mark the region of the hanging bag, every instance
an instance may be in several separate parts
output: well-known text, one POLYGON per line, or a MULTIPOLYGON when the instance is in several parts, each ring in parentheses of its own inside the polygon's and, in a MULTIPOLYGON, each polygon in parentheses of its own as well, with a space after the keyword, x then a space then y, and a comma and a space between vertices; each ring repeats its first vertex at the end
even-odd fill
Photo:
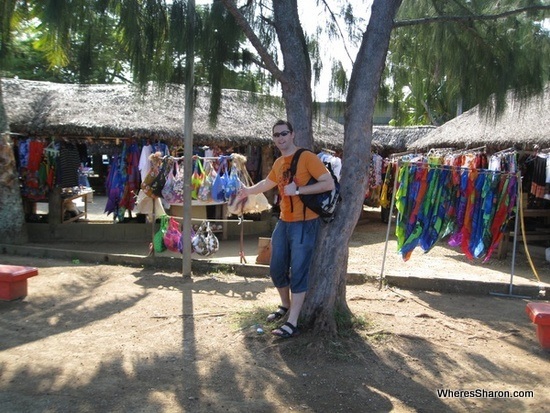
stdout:
POLYGON ((227 179, 225 183, 225 192, 224 190, 225 200, 228 202, 236 197, 238 190, 241 188, 242 184, 239 179, 236 165, 234 162, 231 168, 230 172, 227 176, 227 179))
MULTIPOLYGON (((260 213, 271 209, 272 208, 266 197, 263 193, 250 195, 245 199, 238 201, 235 199, 230 200, 228 206, 228 214, 238 215, 260 213)), ((246 168, 246 158, 242 155, 234 154, 233 157, 237 178, 239 181, 239 189, 243 184, 249 187, 254 184, 246 168)))
POLYGON ((152 167, 145 178, 144 179, 141 184, 141 190, 149 197, 154 198, 155 196, 153 194, 151 186, 155 180, 158 174, 158 168, 156 167, 152 167))
POLYGON ((175 175, 173 179, 172 189, 173 203, 178 204, 183 204, 184 188, 184 168, 183 164, 175 164, 176 171, 175 175))
POLYGON ((149 160, 151 164, 151 167, 145 178, 143 180, 141 184, 141 191, 149 197, 154 197, 152 191, 151 186, 156 179, 162 162, 162 157, 160 152, 156 152, 149 156, 149 160))
POLYGON ((183 166, 179 166, 176 162, 169 170, 166 183, 162 191, 162 197, 170 204, 183 204, 183 166))
POLYGON ((174 217, 170 217, 169 220, 166 231, 163 238, 164 243, 167 249, 174 252, 183 252, 182 234, 180 230, 180 225, 178 221, 174 217))
POLYGON ((228 177, 227 174, 227 160, 223 157, 221 157, 220 165, 216 177, 213 182, 212 187, 212 200, 215 202, 222 203, 226 202, 226 198, 225 191, 227 184, 228 177))
POLYGON ((193 251, 198 254, 202 256, 209 256, 213 254, 219 250, 219 242, 212 230, 209 222, 203 222, 192 239, 192 243, 193 251))
POLYGON ((204 166, 205 173, 205 177, 203 181, 201 186, 198 191, 198 200, 205 202, 212 202, 212 185, 215 178, 217 174, 213 166, 211 161, 207 161, 204 166))
POLYGON ((168 164, 172 162, 170 158, 166 157, 159 159, 153 154, 151 158, 152 165, 151 169, 141 184, 141 188, 145 193, 148 197, 155 198, 162 197, 162 190, 166 182, 166 179, 168 164))
POLYGON ((166 201, 167 203, 172 204, 172 200, 173 186, 175 174, 174 171, 174 166, 172 166, 167 173, 166 182, 162 190, 162 196, 166 201))
POLYGON ((166 183, 168 173, 173 164, 173 160, 168 157, 164 157, 163 159, 156 178, 150 186, 152 193, 154 197, 162 197, 162 191, 166 183))
POLYGON ((166 250, 166 246, 164 243, 164 236, 168 228, 168 215, 164 215, 160 217, 160 226, 159 230, 155 234, 153 240, 154 252, 163 252, 166 250))
POLYGON ((191 185, 192 189, 191 194, 192 199, 198 199, 198 192, 205 178, 205 172, 202 165, 202 163, 198 157, 195 161, 195 165, 193 173, 191 179, 191 185))

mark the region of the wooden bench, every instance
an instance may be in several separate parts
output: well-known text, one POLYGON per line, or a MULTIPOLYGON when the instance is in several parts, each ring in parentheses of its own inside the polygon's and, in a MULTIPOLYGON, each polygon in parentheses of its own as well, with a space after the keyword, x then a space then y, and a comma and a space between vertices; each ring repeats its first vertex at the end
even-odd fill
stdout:
MULTIPOLYGON (((503 236, 497 251, 497 258, 502 259, 506 258, 510 243, 514 241, 514 231, 506 231, 503 236)), ((532 231, 526 231, 525 236, 528 242, 533 241, 541 241, 550 240, 550 229, 540 229, 532 231)), ((550 209, 523 209, 523 218, 530 217, 543 218, 550 219, 550 209)), ((523 236, 520 228, 517 229, 519 233, 517 239, 518 243, 523 241, 523 236)))
POLYGON ((531 320, 537 327, 536 333, 540 344, 543 349, 550 350, 550 303, 538 302, 532 302, 527 304, 526 308, 526 312, 531 320))
MULTIPOLYGON (((509 245, 514 239, 514 232, 512 231, 510 232, 505 232, 501 241, 498 247, 498 251, 497 255, 498 259, 502 259, 506 258, 509 249, 509 245)), ((541 241, 550 240, 550 230, 540 230, 536 231, 526 231, 525 235, 528 242, 533 241, 541 241)), ((518 246, 520 245, 519 243, 523 241, 523 236, 521 232, 520 232, 517 238, 518 246)))
POLYGON ((19 266, 11 265, 0 265, 0 300, 9 301, 24 297, 27 295, 27 279, 38 274, 38 269, 34 267, 19 266))

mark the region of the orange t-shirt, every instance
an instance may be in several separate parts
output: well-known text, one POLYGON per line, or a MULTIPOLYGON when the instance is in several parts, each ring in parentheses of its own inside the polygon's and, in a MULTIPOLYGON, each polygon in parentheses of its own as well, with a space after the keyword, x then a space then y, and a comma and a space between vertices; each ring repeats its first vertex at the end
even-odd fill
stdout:
MULTIPOLYGON (((294 154, 289 156, 281 156, 275 160, 273 167, 267 177, 270 180, 277 183, 280 196, 280 220, 287 222, 294 222, 314 219, 318 217, 316 213, 305 207, 305 218, 304 215, 304 205, 298 196, 288 196, 284 195, 284 188, 289 182, 290 170, 290 165, 294 154)), ((317 179, 328 171, 324 164, 313 152, 305 151, 300 156, 298 162, 294 179, 297 187, 306 186, 311 177, 317 179)))

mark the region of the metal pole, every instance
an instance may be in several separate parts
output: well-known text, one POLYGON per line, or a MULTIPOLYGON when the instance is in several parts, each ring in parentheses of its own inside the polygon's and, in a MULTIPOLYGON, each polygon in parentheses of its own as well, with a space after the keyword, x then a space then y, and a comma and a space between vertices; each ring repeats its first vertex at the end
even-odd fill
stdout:
POLYGON ((185 277, 191 277, 191 248, 190 244, 191 234, 191 215, 192 207, 191 188, 193 145, 193 118, 194 108, 193 101, 194 79, 194 44, 195 22, 195 0, 188 0, 188 13, 187 18, 188 20, 186 70, 185 101, 184 140, 184 176, 183 217, 182 242, 183 246, 182 257, 182 275, 185 277))
POLYGON ((151 225, 152 229, 152 243, 151 256, 155 257, 155 247, 154 243, 155 233, 155 224, 156 220, 155 207, 156 200, 154 198, 150 198, 152 199, 152 221, 151 225))
POLYGON ((515 265, 517 245, 518 228, 520 219, 522 219, 522 207, 521 196, 522 192, 521 185, 521 172, 517 172, 516 176, 518 180, 518 193, 516 201, 516 214, 514 226, 514 237, 512 258, 511 267, 511 274, 510 279, 509 290, 508 294, 496 293, 490 293, 491 295, 527 299, 532 298, 527 296, 513 295, 513 281, 515 270, 515 265))

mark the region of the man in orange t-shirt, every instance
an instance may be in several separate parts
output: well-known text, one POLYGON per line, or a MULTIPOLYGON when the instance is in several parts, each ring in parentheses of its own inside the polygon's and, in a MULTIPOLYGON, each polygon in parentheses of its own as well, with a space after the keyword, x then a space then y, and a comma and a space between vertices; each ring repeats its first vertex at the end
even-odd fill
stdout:
POLYGON ((265 179, 250 187, 242 187, 238 195, 239 199, 243 199, 250 195, 267 191, 277 186, 280 194, 280 216, 272 235, 272 255, 270 265, 270 273, 272 280, 280 295, 281 303, 277 310, 267 317, 268 321, 280 320, 288 312, 287 322, 271 332, 277 337, 288 338, 298 334, 297 323, 308 286, 309 271, 319 226, 319 215, 305 207, 300 199, 299 194, 314 194, 332 190, 335 184, 330 173, 322 162, 314 153, 307 151, 303 152, 299 159, 294 179, 290 182, 290 165, 295 152, 298 148, 294 143, 294 133, 292 125, 288 121, 278 120, 272 128, 274 142, 282 156, 276 159, 270 172, 265 179), (318 181, 314 184, 306 185, 312 177, 318 181))

